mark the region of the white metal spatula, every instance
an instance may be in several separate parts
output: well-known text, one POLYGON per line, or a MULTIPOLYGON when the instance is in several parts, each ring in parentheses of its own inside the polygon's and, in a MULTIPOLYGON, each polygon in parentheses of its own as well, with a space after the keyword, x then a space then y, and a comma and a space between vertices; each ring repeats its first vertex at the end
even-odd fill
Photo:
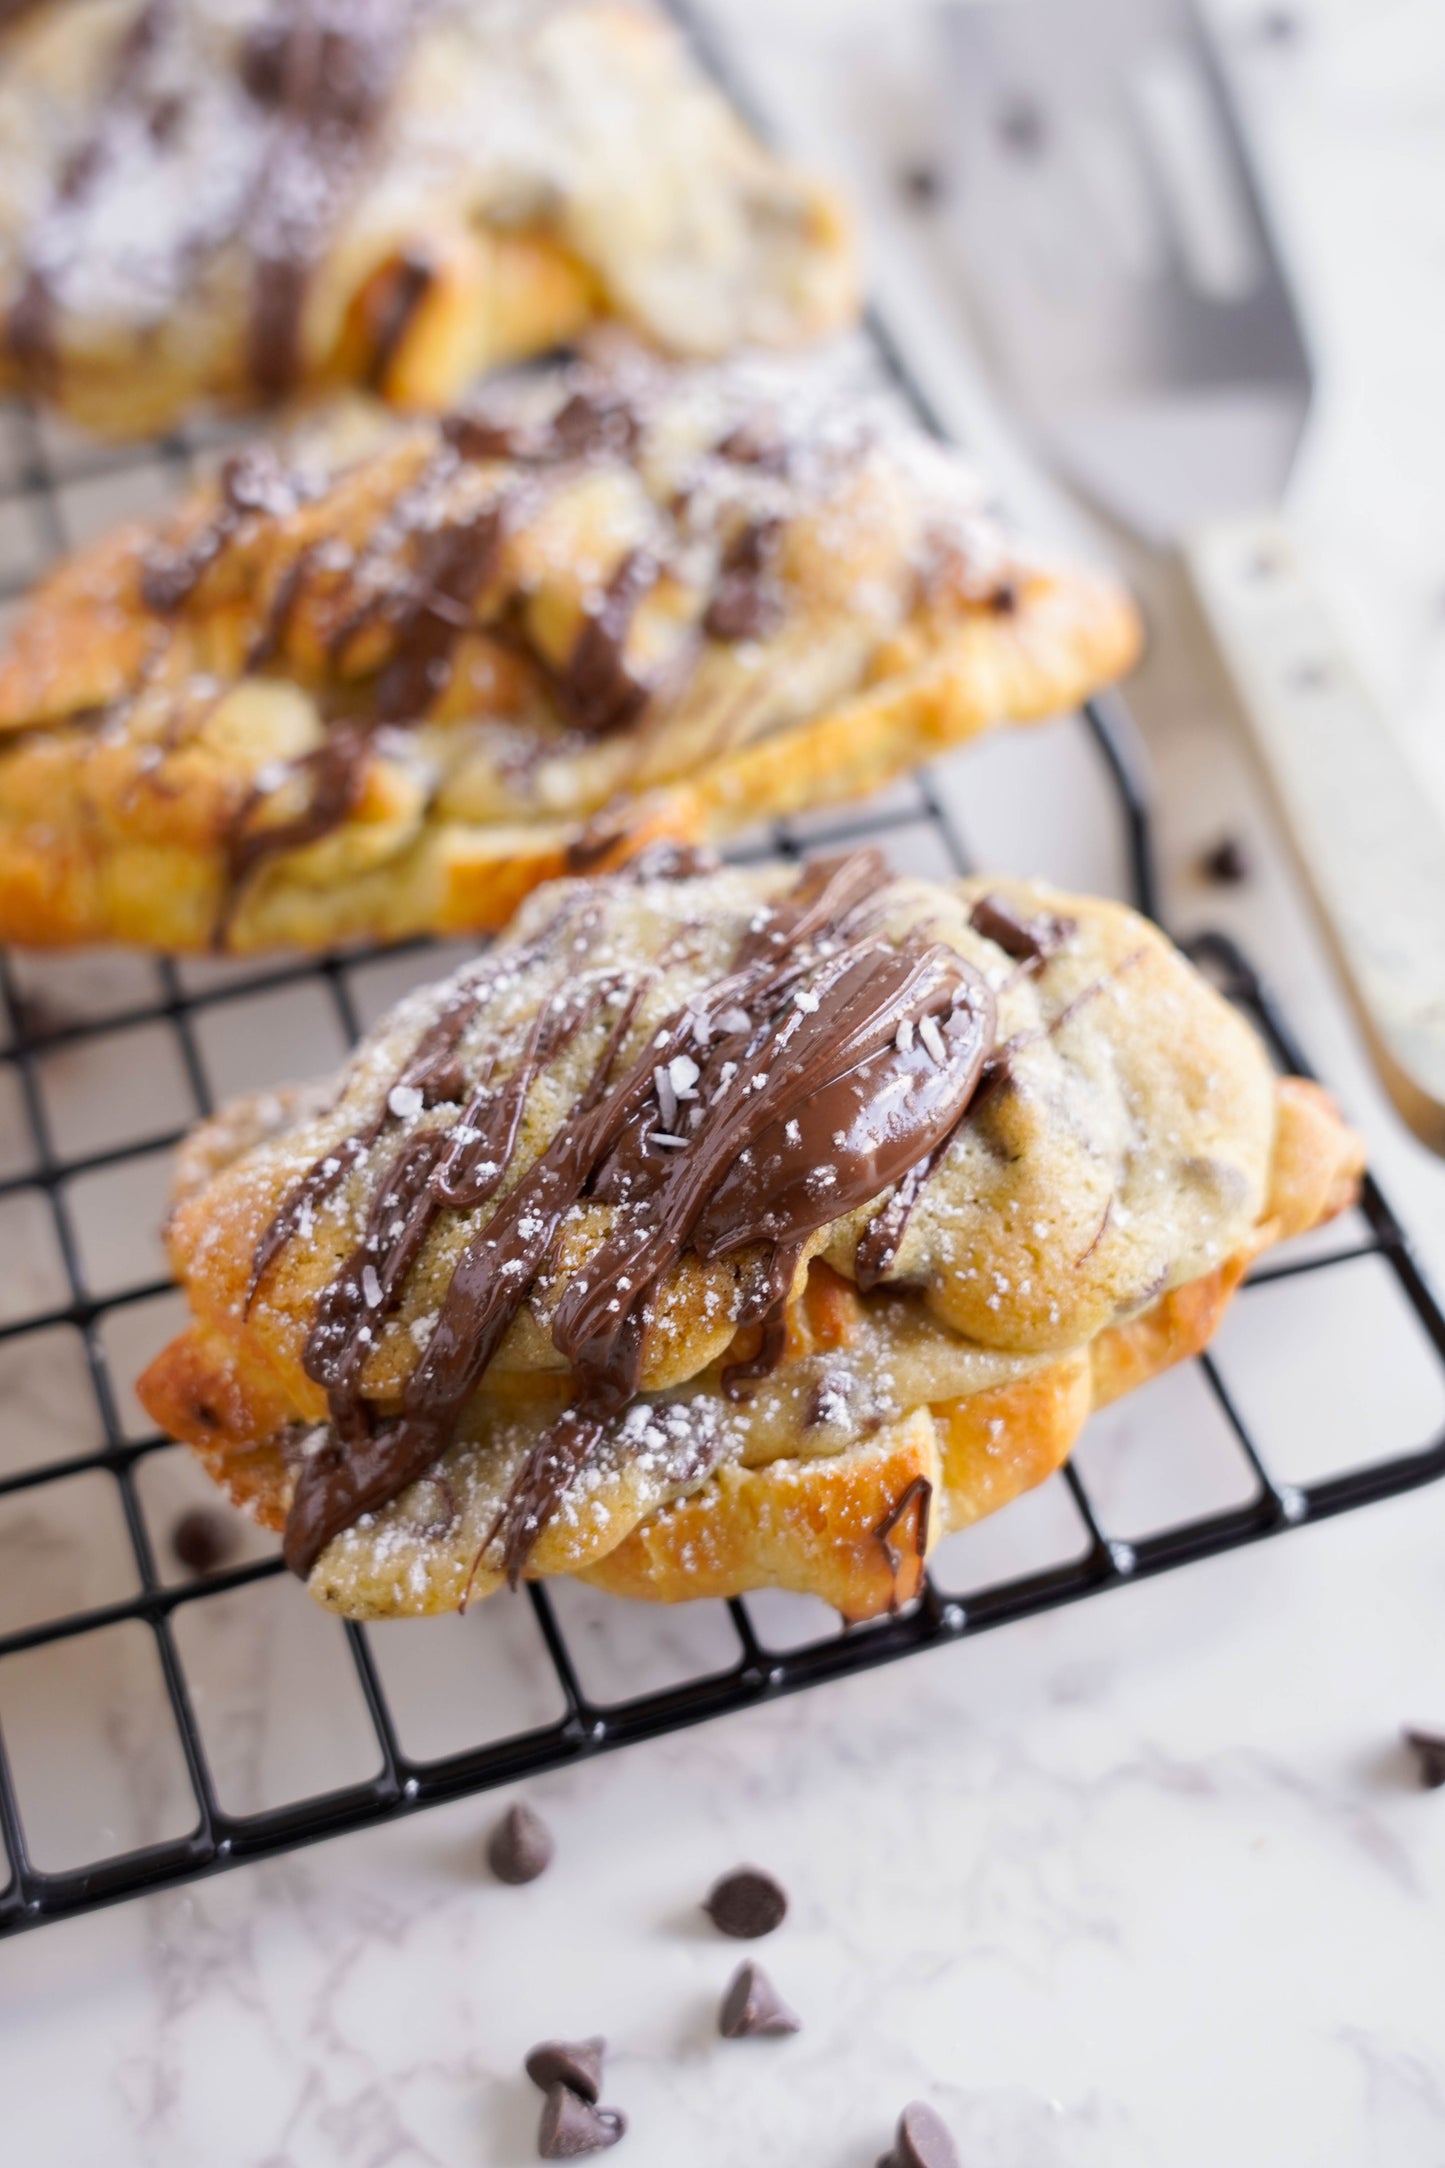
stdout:
POLYGON ((1309 408, 1312 372, 1215 55, 1186 0, 979 0, 947 11, 950 106, 958 116, 956 217, 984 337, 1007 390, 1053 458, 1074 482, 1148 540, 1181 550, 1360 1007, 1380 1069, 1400 1109, 1426 1140, 1445 1152, 1445 828, 1353 665, 1277 511, 1309 408))

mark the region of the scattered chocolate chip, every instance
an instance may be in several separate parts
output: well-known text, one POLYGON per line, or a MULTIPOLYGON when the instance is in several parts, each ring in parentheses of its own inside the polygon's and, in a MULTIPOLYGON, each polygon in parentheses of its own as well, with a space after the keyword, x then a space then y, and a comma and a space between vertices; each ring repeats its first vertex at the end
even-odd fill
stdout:
POLYGON ((773 1878, 760 1869, 744 1866, 721 1878, 714 1886, 704 1903, 704 1908, 720 1932, 736 1939, 756 1939, 775 1931, 786 1915, 788 1902, 785 1892, 773 1878))
POLYGON ((959 2157, 951 2135, 935 2112, 926 2103, 914 2102, 905 2108, 898 2124, 893 2151, 880 2160, 877 2168, 959 2168, 959 2157))
POLYGON ((195 1508, 182 1514, 171 1531, 171 1547, 179 1563, 194 1574, 203 1575, 213 1572, 231 1556, 235 1547, 235 1534, 230 1522, 220 1514, 207 1508, 195 1508))
POLYGON ((1049 132, 1045 114, 1037 103, 1021 94, 1007 99, 1000 108, 995 121, 996 132, 1002 144, 1016 154, 1027 157, 1038 156, 1045 147, 1049 132))
POLYGON ((1202 855, 1199 869, 1205 879, 1219 885, 1239 885, 1249 879, 1251 868, 1248 855, 1241 841, 1233 835, 1226 835, 1202 855))
POLYGON ((606 2044, 602 2037, 594 2036, 579 2042, 549 2041, 538 2044, 528 2053, 525 2063, 526 2073, 544 2093, 555 2085, 563 2085, 594 2106, 599 2097, 606 2044))
POLYGON ((782 1999, 763 1970, 754 1963, 746 1962, 738 1968, 728 1987, 719 2011, 719 2031, 725 2039, 793 2035, 801 2029, 801 2020, 782 1999))
POLYGON ((1299 16, 1290 9, 1274 8, 1265 11, 1257 20, 1256 34, 1262 42, 1280 45, 1292 43, 1300 36, 1303 26, 1299 16))
POLYGON ((492 1870, 498 1879, 510 1885, 522 1885, 537 1879, 551 1863, 556 1849, 550 1831, 534 1810, 521 1802, 511 1807, 493 1832, 488 1844, 487 1857, 492 1870))
POLYGON ((946 191, 945 179, 941 168, 931 161, 918 160, 903 167, 898 176, 899 187, 908 201, 920 208, 931 208, 941 201, 946 191))
POLYGON ((1433 1789, 1445 1786, 1445 1732, 1434 1732, 1416 1728, 1406 1728, 1403 1735, 1406 1744, 1416 1758, 1422 1785, 1426 1788, 1433 1789))
POLYGON ((609 2148, 618 2142, 626 2131, 626 2117, 618 2110, 598 2107, 560 2082, 549 2087, 538 2131, 538 2153, 544 2159, 571 2159, 609 2148))

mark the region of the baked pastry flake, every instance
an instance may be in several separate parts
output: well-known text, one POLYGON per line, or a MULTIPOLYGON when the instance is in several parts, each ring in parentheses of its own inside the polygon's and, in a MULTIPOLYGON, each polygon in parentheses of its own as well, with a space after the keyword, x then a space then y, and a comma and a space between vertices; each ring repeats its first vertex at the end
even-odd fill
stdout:
POLYGON ((856 312, 856 271, 849 225, 833 193, 762 149, 692 63, 676 30, 645 0, 37 0, 0 32, 0 387, 32 391, 96 430, 134 436, 170 427, 203 400, 244 407, 326 383, 366 384, 405 406, 444 409, 482 370, 556 346, 607 315, 675 354, 717 355, 746 343, 791 345, 837 329, 856 312))
POLYGON ((1205 1344, 1253 1258, 1351 1200, 1361 1149, 1319 1087, 1275 1076, 1253 1032, 1151 926, 1121 907, 1008 883, 890 880, 876 853, 743 874, 661 852, 618 875, 549 885, 478 962, 397 1008, 324 1094, 252 1102, 197 1133, 183 1160, 168 1239, 194 1318, 139 1382, 154 1419, 192 1447, 234 1501, 285 1534, 286 1557, 320 1601, 355 1618, 453 1609, 521 1575, 577 1573, 621 1593, 675 1600, 775 1584, 819 1594, 856 1619, 909 1600, 938 1537, 1002 1505, 1060 1465, 1089 1411, 1205 1344))
POLYGON ((1108 577, 1051 565, 1013 542, 990 516, 975 472, 860 387, 848 357, 671 367, 624 349, 569 368, 511 379, 444 421, 403 421, 371 402, 345 403, 286 442, 244 449, 169 519, 122 529, 64 564, 37 590, 0 655, 0 938, 39 944, 124 940, 172 950, 248 951, 499 926, 530 887, 569 868, 617 861, 657 834, 710 839, 797 808, 864 794, 920 760, 997 722, 1056 713, 1128 667, 1139 641, 1133 604, 1108 577))

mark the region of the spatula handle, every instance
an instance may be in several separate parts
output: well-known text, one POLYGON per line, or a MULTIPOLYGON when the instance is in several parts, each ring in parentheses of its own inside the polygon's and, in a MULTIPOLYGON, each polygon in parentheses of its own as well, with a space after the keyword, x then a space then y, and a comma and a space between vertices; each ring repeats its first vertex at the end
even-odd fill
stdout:
POLYGON ((1426 1143, 1445 1153, 1445 824, 1353 665, 1322 597, 1313 585, 1285 529, 1271 516, 1211 525, 1184 550, 1204 616, 1211 627, 1366 1025, 1377 1065, 1400 1111, 1426 1143))

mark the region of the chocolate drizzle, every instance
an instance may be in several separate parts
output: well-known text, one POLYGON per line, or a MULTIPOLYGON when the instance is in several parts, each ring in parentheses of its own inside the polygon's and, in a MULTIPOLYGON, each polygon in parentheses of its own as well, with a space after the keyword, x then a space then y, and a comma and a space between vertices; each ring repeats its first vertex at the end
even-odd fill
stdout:
POLYGON ((278 40, 250 47, 247 86, 263 103, 274 104, 275 120, 250 218, 255 264, 250 333, 250 372, 257 391, 266 399, 279 399, 292 388, 300 372, 300 324, 310 277, 357 177, 409 39, 416 11, 414 0, 296 0, 278 40))
POLYGON ((18 292, 4 323, 4 343, 11 356, 40 384, 54 369, 57 306, 56 273, 70 252, 72 223, 102 177, 114 154, 116 142, 131 114, 146 107, 148 67, 174 13, 174 0, 148 0, 120 38, 94 128, 69 156, 50 199, 32 234, 18 292))
POLYGON ((524 423, 502 419, 484 407, 459 410, 442 421, 444 440, 468 460, 506 460, 527 466, 544 467, 603 456, 629 460, 641 440, 641 420, 632 402, 617 389, 602 384, 575 389, 549 419, 524 423))
POLYGON ((368 313, 372 352, 368 375, 369 388, 384 394, 390 370, 433 283, 435 275, 433 265, 418 253, 409 252, 402 256, 386 277, 368 313))
POLYGON ((374 698, 376 721, 398 723, 419 721, 448 680, 453 646, 470 620, 475 599, 497 569, 513 504, 504 496, 427 534, 423 539, 418 568, 395 630, 394 653, 377 677, 374 698))
POLYGON ((766 638, 778 629, 786 608, 775 573, 782 535, 782 522, 774 517, 748 522, 724 550, 717 586, 704 618, 704 632, 715 641, 734 642, 766 638))
MULTIPOLYGON (((454 1051, 479 1006, 504 978, 525 967, 536 947, 520 954, 498 953, 468 974, 453 990, 439 1016, 424 1033, 370 1122, 326 1152, 288 1193, 257 1244, 244 1305, 248 1312, 272 1264, 291 1240, 309 1231, 316 1209, 363 1159, 397 1117, 394 1103, 399 1092, 417 1091, 424 1106, 461 1096, 462 1083, 454 1051)), ((538 943, 546 941, 567 919, 565 908, 539 935, 538 943)))
MULTIPOLYGON (((306 1356, 307 1373, 328 1389, 332 1428, 301 1463, 286 1534, 287 1562, 304 1576, 333 1537, 434 1466, 459 1433, 468 1403, 554 1248, 564 1215, 585 1196, 616 1209, 587 1266, 566 1283, 552 1319, 552 1340, 571 1368, 569 1406, 528 1455, 487 1542, 514 1580, 575 1477, 638 1390, 655 1295, 687 1249, 704 1259, 748 1255, 750 1280, 736 1323, 762 1326, 759 1352, 728 1370, 733 1392, 778 1361, 785 1307, 810 1236, 874 1197, 936 1151, 966 1110, 994 1035, 989 989, 955 952, 910 933, 895 943, 878 933, 874 896, 886 877, 876 852, 810 866, 792 891, 754 919, 728 972, 664 1021, 626 1068, 618 1067, 652 971, 578 974, 544 1003, 508 1076, 490 1059, 457 1125, 414 1132, 381 1186, 361 1243, 323 1294, 306 1356), (466 1244, 396 1415, 377 1417, 360 1390, 366 1355, 438 1212, 491 1204, 514 1162, 521 1108, 533 1084, 590 1022, 608 1025, 584 1089, 540 1156, 522 1173, 466 1244), (659 1075, 682 1055, 697 1123, 681 1140, 659 1132, 659 1075)), ((385 1110, 357 1144, 338 1146, 284 1203, 257 1253, 256 1282, 313 1204, 381 1137, 385 1110)), ((482 997, 480 987, 450 1013, 449 1054, 482 997)))
POLYGON ((655 559, 643 550, 626 553, 608 583, 599 606, 586 617, 556 688, 567 719, 589 735, 609 734, 626 726, 640 714, 648 699, 648 687, 629 672, 625 657, 627 638, 638 607, 659 578, 660 569, 655 559))
MULTIPOLYGON (((560 662, 538 642, 527 553, 508 550, 509 540, 590 462, 640 459, 648 416, 637 385, 589 372, 566 376, 553 404, 508 419, 481 406, 446 418, 401 466, 402 478, 356 545, 328 531, 325 517, 296 518, 335 487, 346 490, 346 473, 257 444, 224 463, 211 516, 153 540, 140 561, 141 599, 161 618, 229 603, 253 608, 259 620, 242 674, 282 668, 311 690, 329 742, 289 764, 290 802, 304 800, 287 818, 268 818, 268 788, 253 788, 234 813, 225 847, 226 891, 215 921, 217 942, 230 939, 243 889, 269 861, 316 842, 352 816, 367 783, 375 730, 418 727, 433 714, 450 681, 459 643, 472 632, 510 659, 519 658, 574 733, 593 738, 626 731, 683 685, 703 643, 767 639, 787 610, 782 561, 787 521, 776 513, 744 515, 749 486, 724 474, 699 531, 673 535, 661 519, 647 544, 626 549, 584 601, 579 625, 560 662), (673 625, 664 663, 651 660, 658 641, 635 638, 638 620, 663 582, 673 583, 652 612, 669 618, 686 605, 709 547, 717 553, 713 583, 692 598, 693 618, 673 625), (305 610, 306 640, 291 638, 294 621, 305 610), (512 471, 485 476, 467 471, 493 463, 512 471), (315 637, 325 642, 318 673, 315 637), (230 551, 246 561, 227 570, 230 551)), ((330 0, 310 0, 300 15, 269 24, 247 49, 251 95, 300 127, 295 55, 328 50, 330 0)), ((739 467, 780 475, 779 419, 760 407, 695 456, 700 474, 739 467)), ((625 851, 631 840, 625 798, 602 812, 570 848, 570 865, 625 851)), ((327 126, 354 123, 366 100, 355 83, 330 90, 317 109, 327 126)), ((362 37, 380 0, 368 0, 355 36, 362 37)))
POLYGON ((141 569, 141 593, 146 607, 164 616, 176 613, 189 601, 205 574, 224 554, 249 520, 259 517, 276 521, 290 516, 315 493, 315 481, 284 466, 273 448, 260 442, 224 461, 219 477, 221 503, 212 519, 177 550, 158 546, 147 553, 141 569))
MULTIPOLYGON (((896 1187, 892 1196, 869 1221, 859 1237, 855 1255, 855 1280, 860 1291, 867 1294, 887 1278, 893 1266, 915 1204, 935 1166, 953 1138, 951 1134, 907 1170, 896 1187)), ((970 1104, 971 1112, 989 1087, 990 1073, 998 1057, 991 1053, 983 1064, 970 1104)))
POLYGON ((267 803, 268 794, 253 785, 231 825, 227 836, 222 901, 214 933, 215 946, 223 947, 238 900, 260 866, 274 857, 303 848, 326 837, 346 819, 361 797, 370 758, 366 733, 352 724, 333 727, 321 744, 294 765, 291 776, 303 780, 307 800, 296 814, 279 822, 256 822, 254 814, 267 803))
MULTIPOLYGON (((300 370, 300 321, 311 276, 357 181, 424 0, 297 0, 240 39, 235 66, 254 111, 250 142, 223 210, 204 200, 182 212, 145 272, 150 286, 181 278, 199 254, 245 235, 255 262, 248 344, 252 382, 261 397, 277 398, 291 389, 300 370)), ((137 120, 162 150, 181 134, 188 112, 170 84, 167 57, 173 41, 174 0, 149 0, 121 39, 93 129, 70 158, 30 237, 28 261, 4 329, 7 348, 38 378, 53 367, 64 276, 70 262, 99 246, 83 217, 137 120)))

